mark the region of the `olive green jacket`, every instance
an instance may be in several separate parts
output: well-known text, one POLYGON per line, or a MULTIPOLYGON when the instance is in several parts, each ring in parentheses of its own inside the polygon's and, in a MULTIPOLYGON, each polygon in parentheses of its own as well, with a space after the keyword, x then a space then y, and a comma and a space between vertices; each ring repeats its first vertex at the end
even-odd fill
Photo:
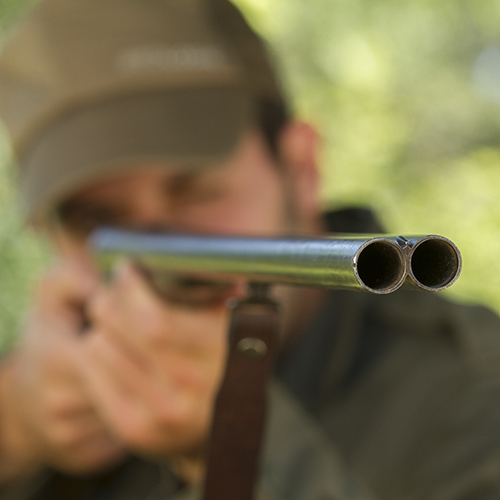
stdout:
MULTIPOLYGON (((317 321, 295 347, 283 356, 276 371, 280 380, 270 390, 271 405, 257 496, 258 500, 334 500, 363 499, 406 500, 483 500, 500 497, 500 320, 484 308, 459 306, 423 292, 400 291, 384 297, 346 292, 334 292, 317 321)), ((183 487, 165 465, 132 458, 115 471, 96 478, 69 478, 47 471, 4 490, 0 500, 108 499, 113 500, 199 499, 199 491, 183 487)))

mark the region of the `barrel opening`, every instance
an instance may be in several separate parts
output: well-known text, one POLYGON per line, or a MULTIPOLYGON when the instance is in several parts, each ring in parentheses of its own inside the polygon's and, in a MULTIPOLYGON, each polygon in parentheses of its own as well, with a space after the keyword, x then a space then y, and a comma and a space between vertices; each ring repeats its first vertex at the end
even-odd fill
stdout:
POLYGON ((414 280, 419 284, 428 289, 435 290, 439 290, 447 286, 456 279, 460 270, 460 259, 457 251, 449 242, 439 239, 432 239, 421 242, 415 249, 411 258, 411 273, 414 280))
POLYGON ((405 266, 403 254, 397 246, 388 241, 378 240, 380 241, 373 241, 363 248, 358 256, 357 265, 357 274, 363 285, 371 291, 381 293, 387 293, 394 290, 403 283, 405 276, 405 266))

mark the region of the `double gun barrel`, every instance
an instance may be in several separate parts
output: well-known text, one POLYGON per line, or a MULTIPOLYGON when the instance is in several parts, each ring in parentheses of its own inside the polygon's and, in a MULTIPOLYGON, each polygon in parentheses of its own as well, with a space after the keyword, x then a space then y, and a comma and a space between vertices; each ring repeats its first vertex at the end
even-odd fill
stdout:
POLYGON ((173 283, 181 281, 188 283, 225 283, 239 279, 254 283, 274 283, 326 288, 339 288, 358 289, 377 294, 385 294, 395 291, 408 281, 424 290, 435 291, 447 288, 456 281, 461 271, 462 263, 460 252, 454 243, 445 237, 433 235, 419 236, 353 235, 328 235, 321 237, 299 237, 261 238, 183 234, 163 234, 145 233, 108 228, 96 230, 89 241, 102 270, 109 271, 119 257, 127 257, 150 276, 162 276, 162 283, 173 283))

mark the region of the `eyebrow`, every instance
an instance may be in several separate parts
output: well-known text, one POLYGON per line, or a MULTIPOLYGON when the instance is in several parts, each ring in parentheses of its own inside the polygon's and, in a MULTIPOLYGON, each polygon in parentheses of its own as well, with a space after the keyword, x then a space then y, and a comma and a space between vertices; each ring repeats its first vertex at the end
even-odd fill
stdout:
POLYGON ((187 167, 187 171, 177 172, 169 178, 164 179, 164 186, 167 191, 172 194, 180 194, 194 185, 202 176, 206 172, 199 169, 195 169, 195 167, 187 167))
POLYGON ((195 175, 191 172, 180 172, 169 178, 164 179, 164 185, 168 190, 172 192, 181 191, 193 183, 195 179, 195 175))
MULTIPOLYGON (((121 220, 126 219, 130 212, 123 203, 109 204, 106 199, 98 199, 88 198, 84 195, 80 195, 66 200, 59 205, 55 210, 56 218, 62 220, 66 217, 84 217, 90 219, 94 218, 98 221, 101 218, 121 220)), ((175 196, 180 195, 192 188, 195 184, 205 173, 205 169, 190 165, 185 165, 183 168, 164 176, 159 180, 165 193, 175 196)))
POLYGON ((66 219, 74 217, 81 217, 89 220, 94 218, 97 222, 100 219, 121 219, 126 215, 126 211, 122 211, 114 207, 103 202, 91 200, 69 200, 59 205, 56 209, 56 215, 60 222, 64 223, 66 219))

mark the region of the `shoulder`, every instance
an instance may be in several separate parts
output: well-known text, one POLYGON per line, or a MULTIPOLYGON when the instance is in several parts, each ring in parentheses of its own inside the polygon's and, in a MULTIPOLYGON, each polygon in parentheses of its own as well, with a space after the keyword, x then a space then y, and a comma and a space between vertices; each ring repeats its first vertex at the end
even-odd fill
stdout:
POLYGON ((403 290, 388 296, 372 296, 366 301, 365 312, 375 323, 383 325, 392 342, 403 341, 413 343, 427 344, 429 348, 436 349, 441 346, 440 350, 448 351, 459 361, 468 365, 472 369, 482 371, 500 371, 500 317, 494 312, 486 307, 460 304, 435 294, 409 290, 403 290))
POLYGON ((390 296, 348 298, 358 304, 363 344, 373 335, 382 337, 384 347, 349 387, 335 398, 324 396, 320 419, 330 438, 334 440, 350 464, 369 482, 376 492, 388 498, 406 498, 410 490, 414 492, 413 498, 436 498, 435 492, 455 488, 466 496, 479 487, 497 494, 500 489, 499 480, 480 475, 490 471, 500 458, 500 322, 496 314, 484 307, 460 305, 433 294, 403 290, 390 296), (470 470, 470 477, 463 478, 464 466, 470 470))

